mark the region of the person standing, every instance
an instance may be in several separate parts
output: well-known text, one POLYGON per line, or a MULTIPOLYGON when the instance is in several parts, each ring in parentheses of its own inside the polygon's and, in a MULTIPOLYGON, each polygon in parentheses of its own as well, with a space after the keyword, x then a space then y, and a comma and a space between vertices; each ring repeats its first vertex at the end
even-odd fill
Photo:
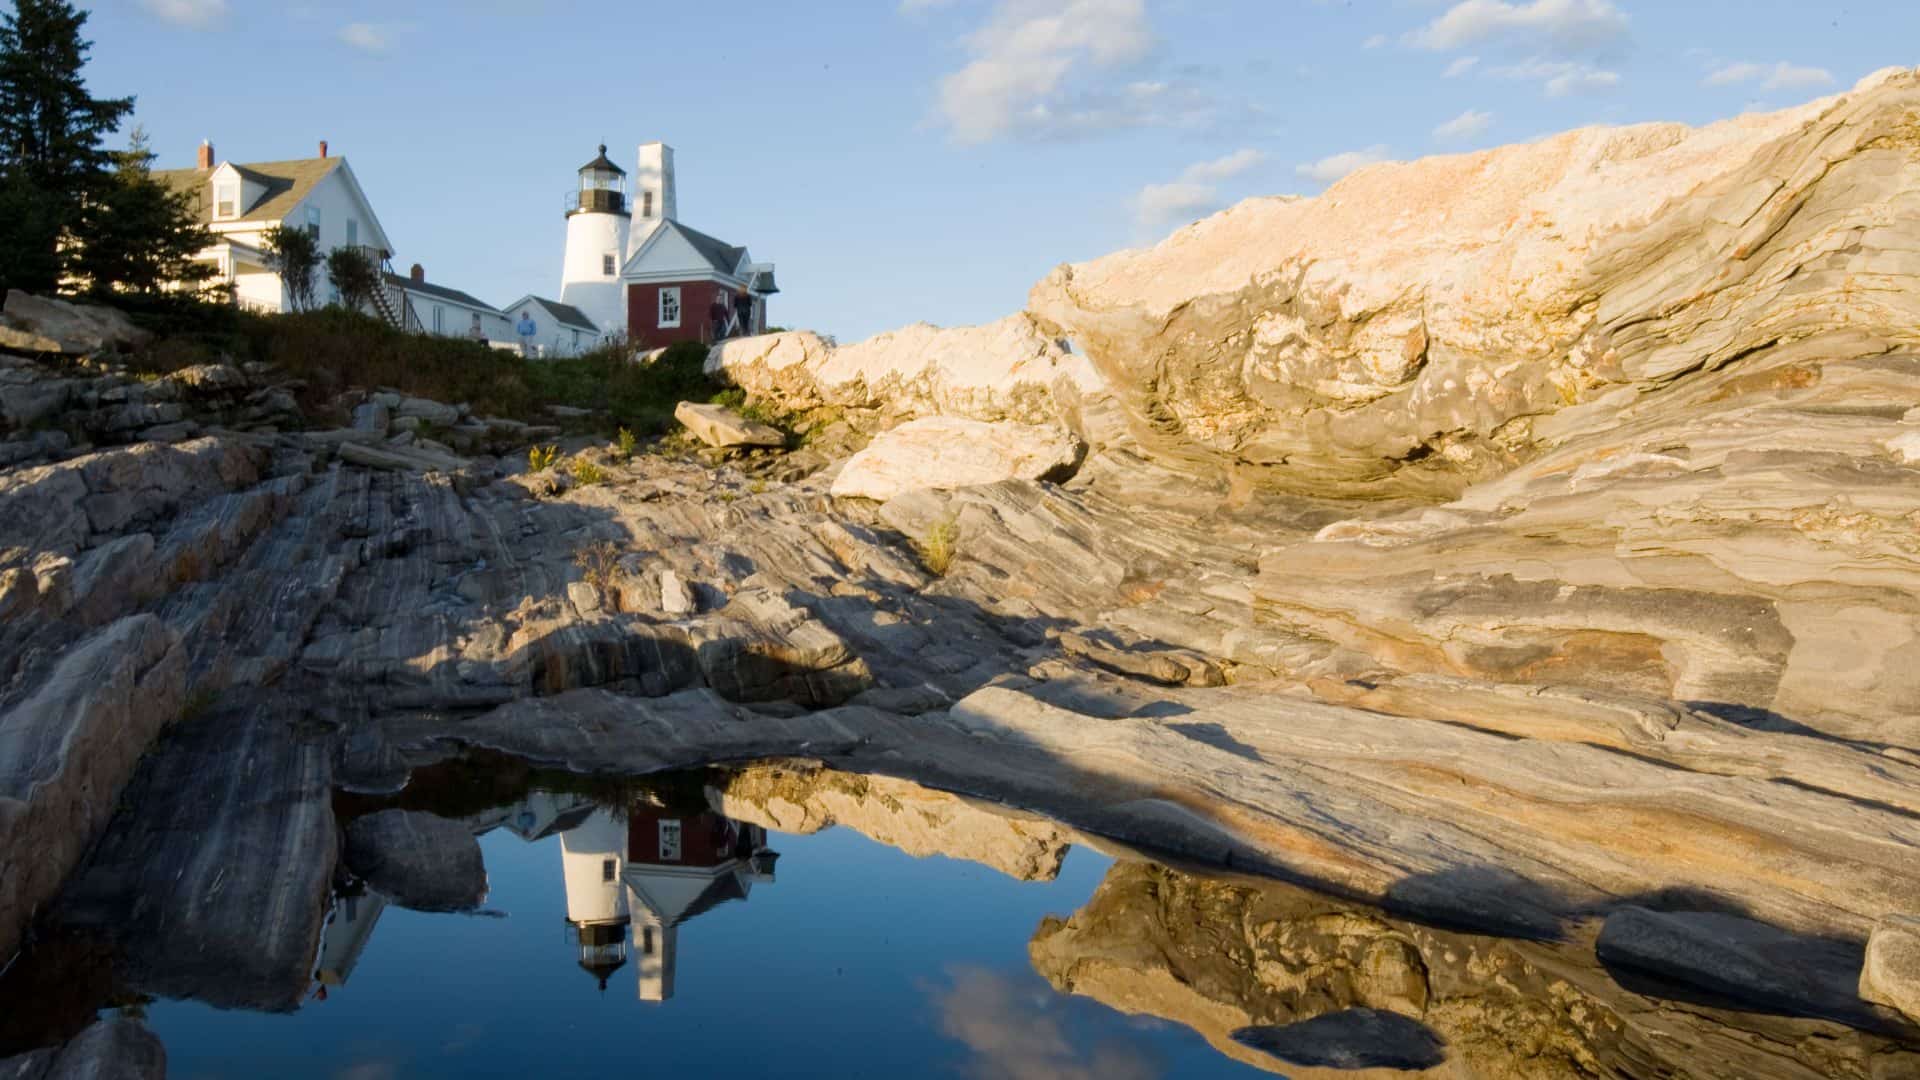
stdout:
POLYGON ((528 310, 524 310, 516 326, 516 331, 520 339, 523 358, 532 358, 534 354, 534 339, 537 333, 537 324, 528 310))

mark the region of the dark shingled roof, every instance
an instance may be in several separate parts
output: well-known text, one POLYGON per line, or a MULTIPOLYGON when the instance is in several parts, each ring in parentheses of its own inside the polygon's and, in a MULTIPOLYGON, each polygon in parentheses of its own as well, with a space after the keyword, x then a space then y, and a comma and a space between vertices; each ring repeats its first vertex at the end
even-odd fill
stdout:
MULTIPOLYGON (((592 319, 576 306, 537 296, 528 296, 525 301, 542 305, 563 325, 598 333, 599 331, 592 319)), ((520 304, 516 303, 509 308, 500 309, 511 317, 513 308, 519 308, 520 304)))
MULTIPOLYGON (((230 221, 267 221, 280 220, 344 159, 337 157, 329 157, 233 165, 246 179, 265 186, 265 195, 230 221)), ((203 223, 213 223, 212 193, 210 182, 211 172, 190 168, 154 171, 151 176, 171 189, 195 195, 198 199, 199 215, 203 223)))
POLYGON ((716 271, 730 275, 735 272, 745 252, 744 248, 733 246, 675 221, 671 221, 671 226, 678 230, 696 250, 716 271))
POLYGON ((415 281, 410 277, 392 273, 386 273, 382 275, 388 283, 408 291, 434 296, 480 309, 484 311, 498 313, 491 305, 459 290, 423 282, 415 281))

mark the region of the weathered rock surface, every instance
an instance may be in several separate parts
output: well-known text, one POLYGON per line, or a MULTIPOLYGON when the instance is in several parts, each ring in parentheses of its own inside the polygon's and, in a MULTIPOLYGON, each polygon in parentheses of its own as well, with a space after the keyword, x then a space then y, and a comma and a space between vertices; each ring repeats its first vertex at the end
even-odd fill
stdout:
POLYGON ((903 492, 932 488, 941 489, 990 484, 1012 479, 1061 481, 1069 478, 1084 456, 1085 448, 1071 433, 1055 427, 1009 423, 988 423, 956 417, 940 416, 916 419, 882 434, 848 460, 833 482, 831 492, 836 497, 861 497, 883 502, 903 492))
POLYGON ((674 417, 694 435, 709 446, 720 448, 755 446, 775 447, 784 446, 786 439, 783 433, 768 425, 745 420, 724 407, 683 401, 676 406, 674 417))
POLYGON ((1710 912, 1659 912, 1630 906, 1608 914, 1595 945, 1601 962, 1703 990, 1744 1006, 1849 1021, 1860 1020, 1863 1008, 1855 990, 1863 962, 1860 948, 1847 942, 1806 938, 1737 916, 1710 912))
POLYGON ((1360 1008, 1331 1013, 1287 1025, 1238 1028, 1232 1035, 1235 1041, 1292 1065, 1350 1071, 1367 1069, 1425 1071, 1446 1061, 1445 1044, 1420 1022, 1391 1012, 1360 1008))
POLYGON ((1868 942, 1858 989, 1861 997, 1869 1001, 1896 1009, 1920 1023, 1920 917, 1908 915, 1889 915, 1874 927, 1868 942))
POLYGON ((343 860, 348 868, 372 887, 401 906, 422 911, 452 911, 474 909, 486 898, 487 880, 479 843, 464 824, 423 812, 394 809, 381 811, 355 819, 347 826, 343 860))
POLYGON ((1135 437, 1156 455, 1245 472, 1257 481, 1312 492, 1456 491, 1566 437, 1569 425, 1549 418, 1641 411, 1702 373, 1779 371, 1782 349, 1832 362, 1863 362, 1914 342, 1920 314, 1913 205, 1920 191, 1911 124, 1920 75, 1892 70, 1868 77, 1854 91, 1784 112, 1740 117, 1695 130, 1674 123, 1587 129, 1500 149, 1362 169, 1313 199, 1255 199, 1180 231, 1159 245, 1060 268, 1034 289, 1028 307, 1040 324, 1077 342, 1125 403, 1135 437))

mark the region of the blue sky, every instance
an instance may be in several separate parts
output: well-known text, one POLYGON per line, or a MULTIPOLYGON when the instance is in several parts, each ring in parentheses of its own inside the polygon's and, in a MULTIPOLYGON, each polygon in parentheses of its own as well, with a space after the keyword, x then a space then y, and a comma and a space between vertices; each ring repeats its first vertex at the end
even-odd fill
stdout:
POLYGON ((291 4, 259 0, 107 0, 92 9, 94 92, 138 95, 137 114, 167 166, 189 166, 201 138, 236 162, 310 156, 320 138, 351 161, 396 247, 396 264, 423 262, 432 279, 504 304, 528 291, 557 292, 564 227, 561 200, 600 140, 629 166, 638 143, 659 138, 676 147, 680 219, 780 266, 773 320, 856 338, 919 319, 950 325, 994 319, 1022 307, 1027 288, 1055 264, 1145 242, 1248 194, 1314 193, 1355 163, 1482 148, 1593 123, 1706 121, 1828 94, 1883 66, 1920 63, 1920 3, 1714 0, 742 0, 721 4, 416 0, 291 4))

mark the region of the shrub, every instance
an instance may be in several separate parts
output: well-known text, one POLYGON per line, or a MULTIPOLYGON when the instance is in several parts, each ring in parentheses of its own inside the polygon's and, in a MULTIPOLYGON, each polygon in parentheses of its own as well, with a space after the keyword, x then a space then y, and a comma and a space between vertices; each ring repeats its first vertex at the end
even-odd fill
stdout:
POLYGON ((574 558, 575 565, 579 567, 585 580, 603 592, 607 592, 624 576, 619 564, 621 552, 612 542, 600 541, 586 547, 577 552, 574 558))
POLYGON ((560 457, 557 445, 551 445, 543 446, 535 445, 529 448, 528 455, 529 470, 536 473, 545 471, 553 467, 560 457))
POLYGON ((606 475, 603 469, 595 463, 584 458, 577 457, 573 459, 570 471, 574 480, 581 486, 590 486, 602 483, 606 480, 606 475))
POLYGON ((630 460, 634 454, 637 446, 637 439, 630 430, 624 426, 619 428, 616 435, 614 452, 619 459, 624 462, 630 460))
POLYGON ((950 568, 957 554, 960 532, 956 519, 950 515, 935 522, 929 526, 926 534, 916 546, 923 565, 936 576, 944 576, 950 568))

